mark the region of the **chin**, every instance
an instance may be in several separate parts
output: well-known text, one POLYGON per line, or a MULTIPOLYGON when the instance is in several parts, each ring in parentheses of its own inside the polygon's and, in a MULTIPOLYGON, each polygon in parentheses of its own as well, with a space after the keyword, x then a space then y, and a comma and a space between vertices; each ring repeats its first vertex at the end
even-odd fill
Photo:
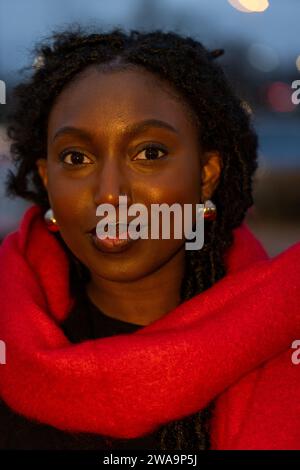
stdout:
POLYGON ((122 266, 112 265, 112 263, 102 263, 100 270, 98 265, 93 264, 93 266, 89 266, 89 270, 93 273, 98 277, 112 282, 122 282, 127 283, 136 281, 144 277, 149 273, 147 269, 142 266, 137 266, 133 267, 129 266, 122 266))

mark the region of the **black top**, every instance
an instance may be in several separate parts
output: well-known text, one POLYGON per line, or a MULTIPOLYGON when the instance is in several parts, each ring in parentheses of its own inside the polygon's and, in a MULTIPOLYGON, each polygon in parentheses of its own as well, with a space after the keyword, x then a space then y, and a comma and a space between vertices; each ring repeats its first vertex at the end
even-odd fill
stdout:
MULTIPOLYGON (((0 400, 0 449, 58 449, 62 450, 77 449, 85 450, 116 449, 139 449, 152 450, 159 449, 158 444, 157 432, 140 438, 130 439, 116 439, 91 433, 72 433, 61 431, 54 427, 36 422, 16 413, 0 400)), ((75 344, 85 340, 93 339, 134 332, 143 326, 126 322, 109 317, 99 310, 89 299, 84 290, 78 294, 76 304, 66 320, 60 325, 69 340, 75 344)))

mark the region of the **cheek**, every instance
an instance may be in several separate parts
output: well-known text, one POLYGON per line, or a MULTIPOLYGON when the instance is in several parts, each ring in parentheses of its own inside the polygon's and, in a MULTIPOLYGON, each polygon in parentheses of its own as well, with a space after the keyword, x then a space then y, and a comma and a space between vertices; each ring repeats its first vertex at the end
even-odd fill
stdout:
POLYGON ((152 192, 152 197, 156 202, 177 203, 195 203, 200 202, 201 196, 201 167, 199 155, 193 148, 190 152, 187 151, 175 160, 173 165, 169 168, 167 172, 159 176, 154 182, 152 192))
POLYGON ((69 180, 58 175, 51 175, 50 173, 48 183, 48 194, 50 203, 62 233, 67 232, 76 235, 76 231, 84 227, 83 222, 89 207, 90 207, 90 194, 86 187, 81 187, 80 183, 73 180, 69 180))
POLYGON ((166 203, 170 205, 174 203, 186 204, 189 203, 199 203, 201 198, 201 180, 200 173, 193 173, 189 172, 189 173, 162 179, 158 178, 151 185, 147 191, 147 198, 150 203, 166 203))
MULTIPOLYGON (((151 214, 151 204, 164 204, 171 206, 178 203, 181 207, 181 217, 177 211, 178 219, 171 211, 170 222, 170 239, 161 239, 157 242, 153 240, 153 256, 158 256, 167 257, 172 253, 177 251, 184 243, 184 222, 185 220, 184 211, 189 210, 187 214, 192 214, 192 222, 195 223, 197 204, 201 203, 201 172, 196 168, 194 172, 188 168, 184 168, 179 175, 172 175, 168 178, 158 178, 148 190, 148 210, 151 214), (175 238, 174 232, 175 228, 183 235, 181 239, 175 238), (183 205, 191 205, 194 207, 187 208, 183 205)), ((162 235, 162 229, 160 226, 160 239, 162 235)), ((162 219, 160 217, 160 224, 162 219)))

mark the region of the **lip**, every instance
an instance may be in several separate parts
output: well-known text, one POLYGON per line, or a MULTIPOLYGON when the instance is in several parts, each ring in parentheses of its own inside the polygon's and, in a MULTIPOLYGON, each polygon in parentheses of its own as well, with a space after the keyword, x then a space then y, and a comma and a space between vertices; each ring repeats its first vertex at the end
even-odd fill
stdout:
MULTIPOLYGON (((107 237, 103 239, 98 238, 96 231, 96 227, 87 233, 90 237, 90 238, 93 245, 97 250, 109 253, 118 253, 127 250, 133 243, 138 241, 140 238, 135 240, 130 237, 127 229, 126 235, 127 234, 125 239, 121 239, 118 235, 115 237, 107 237)), ((146 226, 141 226, 141 232, 143 228, 146 226)))

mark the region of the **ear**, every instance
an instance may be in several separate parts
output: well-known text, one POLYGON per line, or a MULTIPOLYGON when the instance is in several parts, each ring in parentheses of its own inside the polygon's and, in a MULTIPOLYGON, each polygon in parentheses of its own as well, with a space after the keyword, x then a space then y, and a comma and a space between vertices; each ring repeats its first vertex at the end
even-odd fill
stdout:
POLYGON ((47 159, 45 158, 41 158, 36 161, 37 169, 38 167, 38 172, 42 180, 46 190, 47 188, 48 180, 47 163, 47 159))
POLYGON ((219 152, 215 151, 205 152, 205 163, 202 169, 201 177, 202 181, 201 194, 203 202, 204 201, 211 198, 219 182, 222 166, 222 160, 219 152))

